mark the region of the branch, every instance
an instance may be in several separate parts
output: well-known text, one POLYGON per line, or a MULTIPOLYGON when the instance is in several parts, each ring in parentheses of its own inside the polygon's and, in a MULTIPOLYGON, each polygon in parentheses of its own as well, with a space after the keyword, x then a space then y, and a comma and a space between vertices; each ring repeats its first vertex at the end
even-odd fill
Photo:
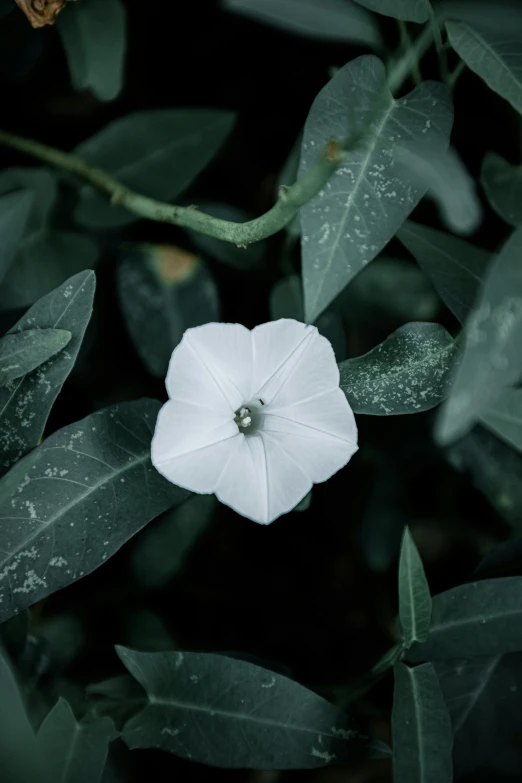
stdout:
POLYGON ((242 246, 261 240, 281 230, 292 220, 302 206, 312 199, 324 186, 332 173, 344 159, 347 151, 357 143, 363 134, 342 145, 334 139, 328 143, 316 163, 293 186, 281 188, 276 204, 262 216, 244 223, 236 223, 204 214, 194 207, 175 206, 140 195, 119 182, 106 172, 89 164, 80 158, 30 139, 25 138, 0 130, 0 142, 78 176, 109 196, 112 204, 122 206, 140 218, 172 224, 197 231, 204 234, 242 246))

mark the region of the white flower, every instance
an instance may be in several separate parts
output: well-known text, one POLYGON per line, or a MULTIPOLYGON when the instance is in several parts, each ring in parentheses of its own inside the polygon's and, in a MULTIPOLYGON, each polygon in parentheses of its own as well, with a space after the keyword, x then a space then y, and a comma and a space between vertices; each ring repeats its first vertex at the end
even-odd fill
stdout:
POLYGON ((324 482, 348 462, 357 449, 357 429, 352 411, 339 385, 339 372, 331 345, 314 327, 292 320, 285 319, 258 326, 251 331, 238 324, 212 323, 187 330, 172 355, 166 379, 169 400, 160 411, 152 444, 152 461, 157 470, 173 483, 199 493, 212 493, 239 513, 259 523, 267 524, 295 507, 316 482, 324 482))

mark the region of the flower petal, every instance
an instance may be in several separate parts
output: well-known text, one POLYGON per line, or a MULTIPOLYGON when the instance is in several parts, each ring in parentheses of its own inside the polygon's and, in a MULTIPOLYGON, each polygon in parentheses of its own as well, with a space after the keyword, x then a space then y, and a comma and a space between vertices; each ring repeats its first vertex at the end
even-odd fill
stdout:
POLYGON ((314 433, 319 436, 329 440, 335 439, 346 443, 351 446, 357 446, 357 427, 352 410, 344 394, 340 388, 336 388, 300 402, 282 407, 269 407, 266 411, 263 424, 263 428, 273 429, 276 421, 293 423, 300 426, 303 435, 310 436, 314 433))
POLYGON ((254 386, 257 390, 254 396, 262 399, 271 409, 292 406, 298 402, 312 398, 339 387, 339 372, 332 347, 329 341, 318 333, 317 328, 290 320, 283 319, 254 328, 252 333, 254 357, 254 386))
POLYGON ((243 443, 230 460, 220 479, 216 493, 218 498, 241 514, 261 524, 269 524, 283 514, 293 509, 311 488, 312 483, 299 465, 287 451, 281 447, 278 438, 266 437, 262 434, 243 438, 243 443))
POLYGON ((313 483, 324 482, 345 465, 357 450, 357 432, 351 409, 348 422, 353 421, 352 441, 333 433, 325 432, 322 428, 325 422, 315 421, 312 425, 275 415, 266 415, 263 426, 263 437, 277 439, 285 451, 292 457, 313 483))
MULTIPOLYGON (((157 429, 152 444, 152 461, 156 469, 172 483, 198 493, 214 493, 218 484, 221 474, 228 464, 244 437, 239 432, 234 423, 235 432, 218 440, 211 441, 184 453, 168 456, 163 440, 165 436, 161 429, 157 429)), ((223 430, 218 434, 223 435, 223 430)))
POLYGON ((215 407, 218 397, 221 398, 219 405, 227 404, 233 412, 250 399, 252 358, 251 335, 249 330, 238 324, 211 323, 186 330, 180 345, 175 349, 167 376, 167 388, 170 397, 198 402, 212 399, 211 406, 215 407))
POLYGON ((234 414, 229 410, 218 409, 217 411, 194 404, 169 400, 160 410, 151 447, 151 456, 153 464, 162 472, 161 466, 165 463, 220 442, 238 434, 238 428, 234 421, 234 414))
POLYGON ((252 398, 262 398, 265 404, 271 402, 307 349, 317 332, 316 328, 291 319, 281 319, 255 327, 251 332, 252 340, 253 361, 252 372, 252 398))

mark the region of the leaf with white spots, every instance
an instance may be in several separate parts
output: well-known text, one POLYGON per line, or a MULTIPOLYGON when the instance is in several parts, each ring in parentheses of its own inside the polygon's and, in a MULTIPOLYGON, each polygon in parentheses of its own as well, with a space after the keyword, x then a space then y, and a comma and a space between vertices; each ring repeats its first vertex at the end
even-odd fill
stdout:
POLYGON ((449 375, 457 354, 455 342, 445 328, 435 323, 414 322, 400 327, 381 344, 361 357, 346 360, 340 364, 340 384, 354 412, 372 415, 393 415, 417 413, 431 409, 443 401, 449 387, 449 375))
POLYGON ((306 319, 312 323, 359 271, 376 256, 392 238, 428 189, 409 179, 396 163, 393 152, 397 144, 414 143, 419 154, 434 154, 447 148, 453 119, 451 100, 447 87, 439 83, 426 81, 403 98, 395 101, 387 86, 385 67, 376 56, 366 55, 353 60, 338 71, 315 99, 305 125, 300 166, 302 176, 333 137, 342 140, 361 137, 359 142, 347 152, 343 161, 317 196, 301 209, 303 271, 306 319))
POLYGON ((430 7, 429 0, 356 0, 359 4, 372 11, 401 20, 413 22, 422 24, 428 20, 430 7))
POLYGON ((431 662, 412 668, 398 662, 394 668, 394 692, 392 716, 393 780, 402 783, 453 783, 452 747, 453 743, 451 720, 445 704, 436 672, 431 662))
POLYGON ((410 647, 413 642, 417 641, 421 642, 426 640, 429 632, 432 607, 432 601, 421 558, 408 527, 406 527, 403 535, 399 563, 399 617, 403 643, 406 648, 410 647))
POLYGON ((443 660, 452 658, 494 655, 522 650, 522 576, 483 580, 467 583, 433 596, 432 617, 429 636, 426 642, 413 645, 408 653, 408 659, 418 662, 424 660, 443 660))
MULTIPOLYGON (((450 21, 445 24, 450 44, 467 66, 485 81, 489 88, 509 102, 518 112, 522 113, 522 41, 520 35, 520 26, 511 31, 508 27, 501 29, 485 20, 483 24, 476 22, 469 24, 465 22, 450 21)), ((501 14, 499 10, 495 9, 494 14, 501 14)))
POLYGON ((514 226, 522 226, 522 165, 515 166, 510 164, 503 158, 495 153, 491 152, 485 156, 482 166, 480 179, 490 205, 500 217, 508 223, 514 226))
POLYGON ((450 234, 407 220, 396 236, 413 256, 421 268, 431 280, 440 297, 462 324, 472 310, 485 277, 491 256, 488 252, 450 234))
POLYGON ((494 404, 504 389, 518 382, 522 374, 522 355, 520 349, 522 342, 522 268, 520 262, 522 255, 522 227, 513 233, 490 265, 479 300, 464 327, 464 344, 461 361, 456 371, 448 398, 440 413, 436 434, 440 443, 446 444, 465 434, 488 408, 494 404))
POLYGON ((347 714, 312 691, 282 675, 248 662, 218 654, 183 652, 144 653, 117 646, 116 650, 125 667, 147 691, 148 705, 127 722, 122 731, 123 738, 130 748, 161 748, 184 758, 217 767, 267 769, 301 769, 326 766, 331 763, 341 763, 363 757, 374 758, 388 754, 385 746, 360 734, 347 714))
POLYGON ((7 468, 31 449, 35 447, 41 439, 50 411, 66 379, 73 368, 92 310, 95 285, 95 274, 89 270, 75 275, 58 288, 36 302, 7 334, 14 335, 29 329, 59 329, 71 332, 71 338, 65 349, 31 372, 11 381, 0 389, 0 470, 7 468))
POLYGON ((113 722, 109 717, 99 717, 87 718, 78 723, 67 701, 61 697, 52 710, 48 713, 40 727, 36 739, 38 748, 45 759, 50 778, 55 783, 99 783, 106 763, 109 743, 116 735, 113 722))
POLYGON ((377 48, 382 42, 377 21, 367 12, 350 0, 222 0, 224 7, 229 10, 299 35, 327 40, 366 44, 377 48))
POLYGON ((15 334, 7 335, 0 339, 0 387, 8 382, 34 370, 64 348, 69 342, 72 336, 67 330, 59 329, 28 329, 15 334))
POLYGON ((113 406, 57 431, 13 467, 0 481, 0 622, 98 568, 130 538, 155 517, 188 497, 189 493, 169 483, 153 467, 149 458, 152 433, 160 406, 159 402, 147 399, 113 406))

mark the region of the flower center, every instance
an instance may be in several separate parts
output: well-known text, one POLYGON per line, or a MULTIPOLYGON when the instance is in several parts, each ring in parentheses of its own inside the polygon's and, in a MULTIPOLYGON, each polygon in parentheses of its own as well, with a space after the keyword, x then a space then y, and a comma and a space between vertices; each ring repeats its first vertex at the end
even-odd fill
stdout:
POLYGON ((236 413, 234 420, 238 427, 241 429, 250 427, 252 423, 252 418, 250 409, 248 407, 242 406, 236 413))

